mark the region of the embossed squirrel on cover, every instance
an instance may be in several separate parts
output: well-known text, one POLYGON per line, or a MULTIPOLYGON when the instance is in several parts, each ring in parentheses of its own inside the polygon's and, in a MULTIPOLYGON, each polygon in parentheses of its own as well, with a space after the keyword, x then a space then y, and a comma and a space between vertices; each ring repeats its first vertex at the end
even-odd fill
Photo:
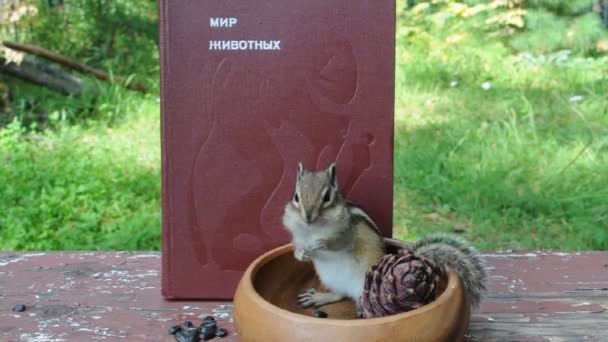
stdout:
MULTIPOLYGON (((346 201, 339 192, 335 163, 331 164, 326 170, 316 171, 307 171, 299 162, 294 196, 286 205, 283 218, 283 224, 292 236, 295 258, 300 261, 312 261, 320 281, 331 292, 323 293, 311 289, 298 296, 298 302, 302 307, 320 306, 340 301, 347 298, 357 301, 362 294, 366 273, 370 267, 379 263, 385 252, 383 239, 377 226, 362 208, 346 201)), ((411 248, 417 255, 426 257, 445 270, 451 269, 458 273, 472 305, 477 306, 485 289, 486 271, 479 257, 479 252, 465 240, 451 234, 431 234, 417 241, 411 248)))

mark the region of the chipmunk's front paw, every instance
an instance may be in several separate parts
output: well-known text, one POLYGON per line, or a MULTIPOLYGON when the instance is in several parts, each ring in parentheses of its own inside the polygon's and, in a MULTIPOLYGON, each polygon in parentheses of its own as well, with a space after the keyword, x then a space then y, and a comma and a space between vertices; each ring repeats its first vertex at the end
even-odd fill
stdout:
POLYGON ((327 244, 325 241, 321 240, 318 240, 314 242, 309 246, 308 245, 308 250, 313 251, 326 250, 327 248, 327 244))
POLYGON ((303 293, 298 296, 298 304, 304 308, 307 308, 312 306, 319 307, 328 304, 340 301, 345 298, 343 296, 335 293, 323 293, 317 292, 313 287, 307 291, 303 293))
POLYGON ((305 262, 310 260, 310 255, 308 251, 304 249, 300 248, 296 248, 294 251, 294 256, 298 261, 305 262))

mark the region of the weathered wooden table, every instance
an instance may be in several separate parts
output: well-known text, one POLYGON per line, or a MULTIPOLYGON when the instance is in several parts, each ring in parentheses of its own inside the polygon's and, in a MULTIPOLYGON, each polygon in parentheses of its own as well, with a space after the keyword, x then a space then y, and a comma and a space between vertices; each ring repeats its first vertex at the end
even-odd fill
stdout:
MULTIPOLYGON (((231 334, 223 341, 238 341, 238 334, 234 331, 231 302, 167 301, 160 296, 160 253, 107 252, 85 253, 74 252, 28 253, 0 252, 0 341, 92 341, 97 340, 170 341, 174 339, 166 333, 168 327, 191 319, 196 325, 204 315, 215 315, 221 327, 227 328, 231 334), (27 305, 27 310, 21 313, 13 312, 11 308, 20 303, 27 305)), ((483 255, 491 273, 488 293, 480 309, 474 312, 467 337, 471 341, 608 341, 608 252, 569 253, 536 252, 522 253, 504 252, 483 255)))

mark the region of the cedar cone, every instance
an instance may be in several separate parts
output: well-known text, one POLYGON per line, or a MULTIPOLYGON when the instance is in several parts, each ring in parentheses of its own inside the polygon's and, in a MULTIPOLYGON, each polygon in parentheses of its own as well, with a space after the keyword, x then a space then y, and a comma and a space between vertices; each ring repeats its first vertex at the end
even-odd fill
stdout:
POLYGON ((364 318, 382 317, 409 311, 420 307, 432 301, 436 298, 440 280, 443 275, 442 271, 425 258, 417 256, 409 250, 402 250, 396 254, 385 255, 378 265, 374 266, 367 271, 365 281, 363 293, 357 304, 358 314, 364 318))

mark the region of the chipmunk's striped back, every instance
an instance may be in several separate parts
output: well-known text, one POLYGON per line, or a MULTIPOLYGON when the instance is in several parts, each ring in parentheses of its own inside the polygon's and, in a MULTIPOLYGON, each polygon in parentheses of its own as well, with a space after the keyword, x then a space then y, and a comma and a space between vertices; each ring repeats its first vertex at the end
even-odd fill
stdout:
POLYGON ((379 228, 369 215, 365 212, 363 208, 351 202, 347 202, 347 207, 352 217, 351 220, 357 221, 358 220, 364 220, 369 226, 373 228, 376 233, 380 236, 382 236, 381 232, 379 228))

